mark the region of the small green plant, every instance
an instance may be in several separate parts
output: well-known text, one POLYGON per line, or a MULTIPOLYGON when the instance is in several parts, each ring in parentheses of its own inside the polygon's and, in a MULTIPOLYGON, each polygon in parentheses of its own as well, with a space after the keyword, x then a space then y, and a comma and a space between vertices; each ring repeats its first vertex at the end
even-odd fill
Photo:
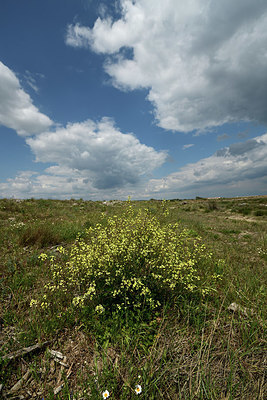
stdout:
POLYGON ((237 209, 237 212, 240 213, 244 216, 250 215, 252 211, 252 209, 247 207, 243 208, 241 208, 237 209))
POLYGON ((61 305, 64 309, 71 307, 94 310, 94 314, 101 314, 107 311, 117 311, 125 309, 138 310, 145 308, 154 309, 162 305, 164 301, 172 298, 183 292, 197 292, 203 296, 214 290, 214 283, 219 276, 215 274, 208 276, 205 271, 211 256, 201 242, 199 237, 191 237, 190 231, 184 229, 180 230, 178 224, 160 225, 159 221, 146 210, 140 211, 135 215, 131 205, 122 216, 108 217, 104 225, 99 224, 86 230, 85 234, 77 239, 70 249, 66 251, 62 246, 58 250, 62 258, 57 259, 53 256, 49 258, 46 254, 40 255, 44 262, 49 261, 53 280, 45 286, 46 292, 40 301, 32 300, 32 305, 36 304, 44 309, 53 307, 53 304, 61 305))
POLYGON ((51 245, 59 244, 60 243, 60 239, 58 234, 53 227, 52 225, 52 227, 48 225, 34 225, 27 227, 21 235, 19 239, 19 243, 21 246, 38 245, 39 247, 43 247, 51 245))
POLYGON ((206 204, 206 212, 210 212, 213 211, 218 210, 218 206, 216 202, 214 201, 208 201, 206 204))
POLYGON ((254 215, 257 216, 267 216, 267 210, 257 209, 259 210, 255 210, 254 215))
POLYGON ((21 246, 36 246, 41 248, 49 246, 58 245, 64 242, 72 240, 73 241, 76 237, 78 233, 78 227, 73 223, 50 224, 38 223, 27 227, 22 231, 18 241, 21 246))

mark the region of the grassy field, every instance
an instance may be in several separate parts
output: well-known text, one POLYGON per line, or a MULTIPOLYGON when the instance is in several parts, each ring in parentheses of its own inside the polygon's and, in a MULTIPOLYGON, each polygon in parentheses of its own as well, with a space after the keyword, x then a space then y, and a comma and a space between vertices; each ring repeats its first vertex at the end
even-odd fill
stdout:
POLYGON ((68 259, 57 250, 60 245, 65 250, 71 249, 78 235, 80 240, 86 237, 86 232, 96 229, 99 223, 106 226, 110 217, 123 215, 129 204, 121 201, 99 202, 76 200, 0 200, 0 397, 22 399, 103 399, 105 392, 112 399, 133 399, 137 397, 144 399, 242 399, 246 400, 265 399, 267 395, 266 371, 266 326, 267 196, 225 199, 168 200, 163 208, 162 202, 155 200, 130 202, 134 216, 141 210, 148 210, 147 215, 157 219, 162 227, 178 223, 178 232, 185 230, 192 243, 200 237, 206 248, 204 252, 213 254, 203 263, 196 266, 207 282, 207 274, 220 276, 216 281, 214 289, 205 296, 177 288, 169 297, 162 292, 162 306, 150 310, 146 307, 139 310, 125 308, 124 312, 92 312, 89 305, 79 310, 70 307, 55 295, 53 304, 47 308, 30 307, 33 299, 43 299, 46 284, 51 282, 51 263, 41 260, 39 255, 45 253, 65 266, 68 259), (6 356, 37 343, 44 344, 41 348, 9 360, 6 356), (59 351, 64 359, 53 356, 50 350, 59 351), (24 375, 24 381, 16 388, 11 389, 24 375))

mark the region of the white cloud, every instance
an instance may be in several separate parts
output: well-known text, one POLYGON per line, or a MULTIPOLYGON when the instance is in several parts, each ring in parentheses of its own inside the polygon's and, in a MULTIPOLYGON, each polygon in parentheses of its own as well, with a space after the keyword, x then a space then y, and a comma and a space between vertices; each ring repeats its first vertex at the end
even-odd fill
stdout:
POLYGON ((42 132, 52 125, 52 121, 45 115, 38 110, 32 103, 30 96, 21 88, 20 83, 13 71, 12 71, 0 61, 0 124, 12 129, 16 130, 19 135, 25 136, 42 132))
POLYGON ((123 188, 103 189, 99 190, 92 186, 90 180, 77 171, 65 168, 65 173, 61 167, 58 171, 56 168, 51 170, 47 169, 43 174, 39 175, 33 172, 20 173, 14 178, 9 178, 6 182, 0 183, 0 197, 27 198, 49 198, 60 199, 79 198, 95 200, 114 199, 122 199, 126 200, 128 196, 132 196, 134 198, 142 198, 146 197, 145 190, 145 183, 141 181, 136 186, 127 186, 123 188))
POLYGON ((187 144, 183 145, 183 150, 187 149, 194 146, 194 144, 187 144))
MULTIPOLYGON (((118 185, 102 187, 96 187, 96 177, 95 172, 89 169, 80 169, 67 166, 65 162, 61 163, 61 157, 58 165, 54 165, 48 168, 40 175, 31 171, 22 172, 16 177, 0 184, 0 196, 6 197, 13 196, 19 198, 39 197, 48 198, 80 198, 96 200, 107 199, 127 199, 128 194, 136 199, 155 198, 191 198, 197 196, 209 197, 216 196, 228 196, 266 194, 267 186, 267 133, 242 143, 237 143, 219 150, 211 156, 194 163, 187 164, 178 171, 160 179, 152 179, 147 176, 139 180, 133 185, 126 182, 123 186, 118 185)), ((99 138, 103 145, 105 141, 101 132, 99 138)), ((93 150, 99 154, 94 145, 93 150)), ((143 164, 143 169, 142 173, 147 166, 143 164)), ((118 178, 120 183, 121 176, 119 173, 118 178)), ((138 150, 138 146, 132 150, 138 150)), ((109 168, 113 168, 112 162, 109 168)), ((64 136, 60 135, 60 140, 64 136)))
MULTIPOLYGON (((108 191, 112 193, 121 193, 125 187, 130 191, 143 180, 151 176, 153 170, 161 166, 167 158, 167 152, 158 152, 154 149, 143 144, 131 133, 124 134, 116 127, 111 119, 105 118, 96 123, 90 120, 80 123, 69 123, 66 127, 58 126, 51 130, 52 121, 34 106, 30 97, 21 87, 18 79, 12 71, 2 63, 0 63, 0 123, 15 130, 22 136, 32 136, 25 139, 36 157, 36 161, 53 164, 41 176, 30 171, 20 173, 14 178, 0 184, 0 191, 4 196, 9 194, 20 197, 38 196, 69 197, 76 194, 80 196, 91 194, 94 198, 97 193, 101 196, 108 191)), ((35 91, 35 80, 30 79, 30 83, 35 91)), ((33 76, 27 73, 28 78, 33 76)))
POLYGON ((107 59, 105 69, 112 79, 115 86, 130 90, 143 87, 149 89, 148 99, 152 102, 155 108, 155 115, 159 125, 166 129, 181 131, 201 130, 226 123, 242 120, 252 120, 267 124, 267 78, 266 71, 267 49, 267 2, 260 0, 223 0, 189 0, 185 2, 174 0, 120 0, 121 8, 121 18, 113 21, 111 17, 97 19, 92 29, 77 24, 69 26, 66 43, 73 46, 89 46, 96 52, 115 56, 107 59), (126 58, 123 48, 132 48, 133 58, 126 58))
POLYGON ((70 24, 67 28, 67 32, 65 41, 67 45, 69 45, 75 47, 84 47, 88 46, 90 41, 91 41, 91 35, 87 28, 80 26, 79 24, 73 25, 70 24))
POLYGON ((24 75, 24 78, 26 82, 27 85, 36 93, 40 92, 39 91, 39 88, 37 82, 38 79, 42 78, 42 80, 45 76, 43 74, 39 73, 34 73, 27 70, 26 71, 24 75))
POLYGON ((232 196, 248 194, 266 194, 267 186, 267 134, 265 134, 243 143, 237 143, 219 150, 213 155, 209 157, 187 165, 183 167, 177 172, 173 173, 162 179, 152 179, 148 185, 147 190, 150 194, 154 193, 163 196, 163 194, 167 197, 193 197, 200 194, 204 196, 218 195, 221 196, 232 196))
POLYGON ((59 127, 53 132, 44 132, 35 137, 26 140, 36 157, 36 161, 54 163, 57 165, 49 168, 48 172, 71 177, 78 174, 81 179, 86 180, 95 188, 100 189, 109 189, 122 187, 129 185, 137 184, 142 177, 149 176, 155 168, 159 167, 163 164, 167 157, 166 152, 157 152, 152 148, 140 143, 138 139, 132 134, 126 134, 122 133, 114 126, 114 122, 107 118, 103 118, 100 122, 96 123, 90 120, 80 123, 69 124, 65 127, 59 127))
POLYGON ((70 178, 66 175, 61 174, 57 175, 55 170, 55 174, 51 174, 46 170, 44 174, 38 175, 37 173, 30 171, 21 172, 14 178, 9 178, 6 182, 0 183, 0 196, 4 197, 25 198, 29 198, 33 197, 38 198, 56 198, 61 199, 73 197, 79 198, 83 196, 91 197, 94 196, 94 191, 89 185, 84 183, 81 177, 75 176, 74 170, 70 170, 72 178, 70 178))

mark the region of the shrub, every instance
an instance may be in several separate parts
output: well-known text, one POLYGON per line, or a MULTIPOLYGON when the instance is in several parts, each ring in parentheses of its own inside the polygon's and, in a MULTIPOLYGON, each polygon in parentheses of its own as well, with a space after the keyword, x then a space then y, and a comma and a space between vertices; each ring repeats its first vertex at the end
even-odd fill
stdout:
POLYGON ((214 275, 207 276, 208 270, 207 265, 210 261, 211 254, 208 253, 198 237, 192 238, 188 230, 180 229, 178 224, 161 226, 157 218, 151 215, 148 210, 140 211, 135 215, 130 205, 122 216, 109 217, 104 224, 99 224, 86 230, 82 237, 78 237, 69 250, 58 248, 61 255, 57 260, 42 253, 41 258, 48 261, 52 275, 51 281, 46 287, 46 292, 43 299, 38 302, 33 299, 32 304, 38 304, 43 308, 53 308, 53 304, 60 306, 66 310, 70 307, 86 308, 98 313, 115 310, 126 309, 136 310, 146 308, 153 309, 161 305, 165 301, 186 292, 197 292, 204 295, 213 290, 214 282, 218 276, 214 275))
POLYGON ((247 208, 240 208, 236 211, 239 213, 240 213, 245 216, 248 215, 250 215, 252 211, 252 210, 253 209, 249 208, 245 207, 247 208))
POLYGON ((218 206, 216 202, 214 201, 208 201, 206 205, 207 209, 205 210, 208 212, 216 210, 218 210, 218 206))
POLYGON ((266 210, 259 209, 255 211, 254 214, 256 216, 266 216, 267 214, 267 210, 266 210))

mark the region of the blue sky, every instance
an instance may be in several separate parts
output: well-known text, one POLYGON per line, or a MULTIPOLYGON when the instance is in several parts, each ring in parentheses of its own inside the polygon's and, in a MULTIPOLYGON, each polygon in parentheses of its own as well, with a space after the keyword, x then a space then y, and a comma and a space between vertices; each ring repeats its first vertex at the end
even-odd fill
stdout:
POLYGON ((267 30, 267 2, 260 0, 223 0, 189 0, 183 3, 172 0, 119 0, 115 1, 87 0, 2 0, 0 9, 0 197, 31 198, 43 198, 126 199, 130 194, 134 199, 159 198, 184 198, 267 194, 267 30))

